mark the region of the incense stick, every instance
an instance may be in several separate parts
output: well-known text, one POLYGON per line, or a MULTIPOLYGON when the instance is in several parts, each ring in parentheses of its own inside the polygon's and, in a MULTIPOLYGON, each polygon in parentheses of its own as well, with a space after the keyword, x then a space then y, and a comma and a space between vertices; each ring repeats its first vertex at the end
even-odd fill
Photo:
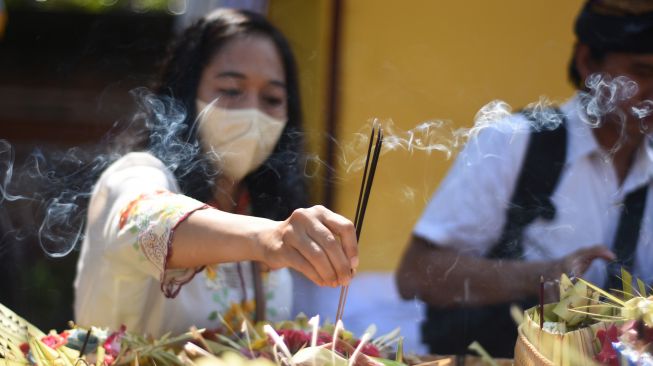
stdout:
POLYGON ((85 354, 87 345, 90 338, 92 329, 90 328, 89 328, 85 337, 81 348, 79 352, 79 358, 81 359, 84 355, 85 354))
MULTIPOLYGON (((361 182, 355 216, 354 219, 354 225, 356 229, 356 235, 358 240, 359 234, 358 230, 359 224, 358 226, 361 205, 362 203, 362 197, 364 193, 366 179, 367 179, 368 168, 370 160, 370 155, 374 140, 374 136, 376 128, 376 126, 373 126, 370 136, 368 146, 365 164, 363 172, 363 176, 361 182)), ((341 319, 341 311, 344 306, 343 302, 347 295, 348 291, 348 286, 346 286, 341 288, 337 310, 336 317, 336 322, 341 319)))
POLYGON ((540 276, 539 300, 539 313, 540 317, 539 321, 540 329, 541 331, 543 329, 544 315, 543 316, 544 310, 544 280, 543 276, 540 276))
MULTIPOLYGON (((370 136, 368 146, 365 164, 363 172, 363 176, 361 182, 356 210, 355 213, 354 224, 357 230, 358 226, 360 211, 362 202, 362 197, 364 193, 365 183, 367 179, 368 168, 370 160, 370 154, 372 150, 373 143, 374 141, 375 127, 373 126, 370 136)), ((358 231, 357 233, 357 240, 358 238, 358 231)))
POLYGON ((377 138, 373 154, 369 172, 369 178, 366 185, 362 203, 360 210, 359 216, 356 225, 356 231, 357 239, 359 239, 362 228, 362 225, 366 210, 367 204, 371 190, 372 184, 374 177, 383 140, 382 129, 381 131, 380 127, 377 133, 377 138))
MULTIPOLYGON (((383 141, 383 133, 381 127, 373 126, 369 142, 364 170, 360 188, 354 223, 356 230, 357 241, 361 235, 363 221, 376 169, 383 141), (372 145, 374 145, 374 149, 372 152, 372 145), (376 131, 376 139, 374 138, 376 131)), ((336 317, 336 321, 341 320, 344 312, 344 308, 349 289, 349 285, 341 287, 340 295, 336 317)))

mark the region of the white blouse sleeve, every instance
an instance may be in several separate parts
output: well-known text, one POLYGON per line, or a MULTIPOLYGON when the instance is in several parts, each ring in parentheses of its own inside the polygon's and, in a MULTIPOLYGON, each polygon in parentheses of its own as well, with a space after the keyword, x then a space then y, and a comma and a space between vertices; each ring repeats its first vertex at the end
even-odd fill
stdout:
POLYGON ((451 247, 471 255, 482 256, 498 241, 505 222, 505 213, 511 197, 529 137, 528 125, 523 119, 514 117, 509 120, 501 121, 482 130, 478 135, 470 139, 457 158, 447 175, 430 201, 414 229, 414 234, 440 246, 451 247))
POLYGON ((175 228, 193 212, 208 206, 180 193, 173 175, 159 160, 146 153, 130 153, 112 165, 102 176, 99 181, 89 206, 89 226, 101 229, 95 232, 100 237, 98 241, 104 245, 104 256, 112 262, 112 271, 121 271, 120 276, 133 276, 154 277, 160 281, 161 289, 166 296, 175 297, 182 285, 188 282, 202 268, 172 269, 165 268, 172 251, 172 240, 175 228))

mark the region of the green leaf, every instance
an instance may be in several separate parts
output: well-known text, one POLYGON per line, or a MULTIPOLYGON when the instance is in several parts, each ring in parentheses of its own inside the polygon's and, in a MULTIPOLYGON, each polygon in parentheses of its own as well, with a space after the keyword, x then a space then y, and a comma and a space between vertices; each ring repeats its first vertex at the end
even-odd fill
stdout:
POLYGON ((622 285, 624 293, 627 296, 623 297, 627 300, 633 298, 632 275, 623 267, 621 267, 621 271, 622 285))
POLYGON ((638 277, 637 282, 639 290, 640 296, 644 297, 648 297, 645 283, 640 279, 638 277))
POLYGON ((213 354, 220 354, 227 351, 235 351, 233 350, 239 351, 239 349, 234 349, 233 347, 220 343, 211 340, 205 339, 204 341, 208 347, 208 351, 212 353, 213 354))
POLYGON ((400 363, 403 362, 403 342, 404 338, 402 337, 400 337, 398 343, 397 342, 397 347, 395 361, 400 363))
POLYGON ((400 328, 398 327, 388 333, 380 336, 372 340, 371 343, 380 349, 384 349, 389 347, 398 342, 401 337, 400 334, 400 328))
POLYGON ((486 365, 495 366, 499 366, 496 362, 485 350, 477 341, 472 342, 467 348, 478 353, 481 358, 486 365))
POLYGON ((208 319, 209 321, 213 321, 217 319, 218 317, 217 311, 213 311, 209 314, 208 319))
POLYGON ((625 303, 625 302, 621 300, 615 296, 591 283, 582 279, 583 278, 578 278, 578 280, 583 282, 584 283, 589 287, 594 290, 598 292, 606 298, 614 303, 623 307, 625 303))
POLYGON ((216 333, 215 336, 222 342, 223 342, 230 347, 234 348, 236 350, 240 350, 242 346, 229 338, 229 337, 223 335, 218 333, 216 333))

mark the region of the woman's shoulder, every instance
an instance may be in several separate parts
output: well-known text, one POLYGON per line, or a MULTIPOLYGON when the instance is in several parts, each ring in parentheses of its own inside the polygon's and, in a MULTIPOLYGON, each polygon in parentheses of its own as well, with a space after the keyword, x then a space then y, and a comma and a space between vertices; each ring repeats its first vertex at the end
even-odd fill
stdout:
POLYGON ((127 171, 143 170, 152 171, 154 170, 159 171, 167 175, 171 174, 170 170, 165 165, 162 161, 149 152, 143 151, 138 152, 130 152, 119 158, 108 167, 103 174, 104 177, 127 171))
POLYGON ((166 170, 164 163, 149 152, 145 151, 140 151, 138 152, 131 152, 126 154, 119 159, 114 162, 109 169, 121 169, 128 168, 136 166, 149 166, 166 170))
POLYGON ((165 165, 160 159, 148 152, 130 152, 112 163, 104 172, 100 178, 99 184, 111 187, 115 185, 119 185, 128 180, 137 179, 142 178, 152 182, 156 181, 167 186, 176 186, 174 175, 165 165))

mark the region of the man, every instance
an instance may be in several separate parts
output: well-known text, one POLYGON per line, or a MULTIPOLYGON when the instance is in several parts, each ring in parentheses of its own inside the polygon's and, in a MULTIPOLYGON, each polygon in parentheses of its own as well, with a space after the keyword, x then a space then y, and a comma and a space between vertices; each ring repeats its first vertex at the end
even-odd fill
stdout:
POLYGON ((423 337, 433 353, 463 353, 471 341, 477 340, 494 356, 512 357, 517 328, 509 315, 509 303, 532 306, 537 300, 541 275, 549 285, 547 293, 552 295, 557 287, 554 282, 562 272, 610 287, 614 283, 615 269, 623 265, 650 284, 653 280, 653 196, 648 200, 653 170, 650 140, 646 135, 653 127, 651 112, 653 96, 653 0, 589 0, 579 15, 574 28, 578 39, 570 65, 570 78, 579 92, 557 112, 543 111, 515 115, 484 130, 466 146, 417 223, 397 274, 397 281, 401 296, 406 299, 418 297, 428 305, 427 319, 423 326, 423 337), (526 125, 543 125, 543 119, 564 121, 555 131, 564 131, 561 136, 538 145, 541 151, 530 154, 537 138, 526 125), (556 153, 560 156, 559 168, 546 160, 556 153), (548 193, 531 195, 529 184, 546 186, 532 189, 548 193), (527 212, 526 207, 536 201, 540 207, 527 212))

